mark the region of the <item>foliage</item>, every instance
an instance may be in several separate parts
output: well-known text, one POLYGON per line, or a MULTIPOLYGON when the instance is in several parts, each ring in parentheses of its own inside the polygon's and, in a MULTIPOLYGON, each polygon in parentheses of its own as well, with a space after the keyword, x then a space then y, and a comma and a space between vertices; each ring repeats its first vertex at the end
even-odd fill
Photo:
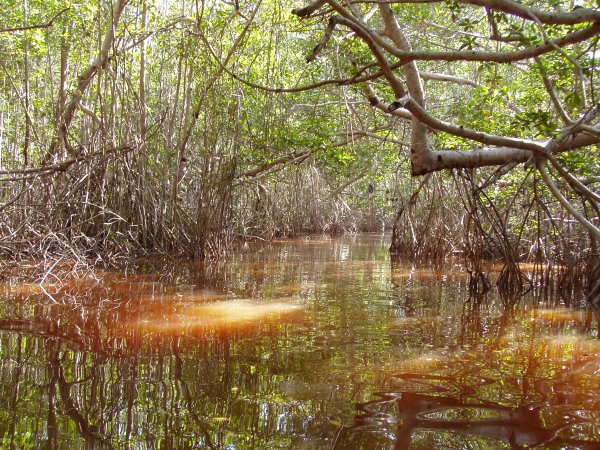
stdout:
MULTIPOLYGON (((370 76, 369 85, 381 98, 394 99, 389 80, 375 74, 380 68, 367 41, 347 27, 337 26, 326 43, 321 30, 332 11, 328 10, 302 21, 291 10, 302 6, 296 0, 264 0, 260 2, 105 0, 100 2, 30 1, 24 4, 10 0, 1 4, 0 38, 0 151, 1 247, 3 254, 106 256, 153 251, 182 252, 198 257, 222 257, 236 238, 270 238, 317 231, 379 230, 392 224, 398 212, 409 206, 403 243, 410 254, 416 244, 424 253, 467 252, 471 241, 461 230, 467 201, 457 180, 469 178, 475 190, 493 176, 493 169, 482 168, 465 175, 460 170, 437 177, 435 185, 424 185, 421 199, 407 205, 420 182, 405 175, 411 171, 411 121, 370 106, 364 86, 352 77, 370 76)), ((559 139, 566 126, 549 95, 549 85, 567 117, 577 118, 596 102, 595 37, 531 59, 517 62, 418 60, 426 95, 427 111, 445 121, 495 136, 534 140, 559 139), (446 81, 423 73, 452 77, 446 81)), ((587 23, 540 25, 503 10, 486 11, 466 2, 394 3, 391 8, 416 51, 510 51, 587 28, 587 23)), ((515 170, 471 199, 499 212, 512 245, 522 246, 515 254, 528 254, 523 242, 533 242, 545 218, 521 220, 516 206, 537 198, 544 215, 556 215, 561 209, 541 183, 532 183, 527 170, 515 170)), ((593 181, 600 163, 597 148, 588 147, 556 156, 559 164, 575 176, 593 181)), ((474 142, 469 136, 429 127, 428 138, 435 150, 471 150, 474 142)), ((371 31, 386 26, 376 4, 360 3, 349 14, 362 14, 371 31)), ((534 1, 525 6, 566 12, 564 5, 534 1)), ((580 211, 591 205, 575 196, 567 195, 580 211)), ((497 246, 488 243, 486 254, 498 256, 497 246)), ((565 191, 570 185, 559 177, 556 184, 565 191)), ((480 230, 496 229, 488 222, 480 230)), ((400 78, 402 67, 392 69, 400 78)))

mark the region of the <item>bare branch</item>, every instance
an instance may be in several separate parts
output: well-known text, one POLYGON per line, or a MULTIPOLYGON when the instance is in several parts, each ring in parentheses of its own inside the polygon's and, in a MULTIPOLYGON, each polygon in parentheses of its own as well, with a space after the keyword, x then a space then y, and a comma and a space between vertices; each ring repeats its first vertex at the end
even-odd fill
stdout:
POLYGON ((569 185, 569 186, 582 195, 588 198, 592 202, 600 203, 600 196, 591 190, 582 182, 575 177, 565 169, 560 164, 556 158, 551 154, 548 159, 556 170, 569 185))
MULTIPOLYGON (((552 153, 567 151, 600 142, 600 136, 581 132, 572 135, 568 134, 554 141, 543 140, 538 141, 494 135, 471 129, 440 120, 430 115, 419 105, 411 99, 405 107, 417 118, 431 128, 488 145, 492 147, 463 151, 446 150, 428 151, 418 165, 413 164, 413 175, 421 175, 434 171, 452 168, 482 167, 489 166, 504 165, 513 162, 521 163, 526 162, 535 154, 544 158, 552 157, 552 153)), ((372 104, 389 115, 389 104, 380 100, 377 96, 372 96, 372 104)))
POLYGON ((535 60, 537 64, 545 88, 548 94, 556 112, 560 118, 564 125, 569 125, 573 122, 566 112, 559 100, 553 87, 546 70, 540 58, 535 57, 535 60))
POLYGON ((560 192, 546 170, 545 165, 545 161, 539 161, 537 165, 538 171, 551 192, 563 207, 568 210, 573 217, 596 238, 600 238, 600 229, 590 222, 578 211, 572 205, 560 192))
POLYGON ((487 180, 474 190, 474 194, 475 193, 482 191, 491 185, 495 184, 498 180, 518 166, 519 162, 512 162, 499 167, 487 180))
POLYGON ((391 105, 382 101, 374 92, 370 85, 366 84, 364 90, 365 94, 368 99, 371 106, 376 107, 381 110, 388 114, 408 120, 412 120, 413 116, 411 112, 404 108, 391 108, 391 105))
MULTIPOLYGON (((330 79, 306 85, 294 87, 284 87, 274 88, 249 81, 240 76, 225 66, 215 53, 211 47, 209 47, 210 54, 223 71, 239 82, 249 87, 261 90, 266 92, 279 93, 297 93, 312 90, 331 85, 342 86, 358 84, 377 79, 384 75, 381 70, 368 75, 360 76, 367 70, 377 66, 377 64, 370 64, 358 70, 354 76, 348 78, 330 79)), ((395 63, 388 66, 393 70, 402 66, 402 63, 395 63)), ((201 36, 197 33, 189 33, 197 36, 201 36)))
POLYGON ((130 143, 107 150, 105 149, 100 150, 87 155, 81 154, 69 157, 65 160, 54 164, 43 165, 39 167, 22 169, 0 171, 0 175, 16 175, 13 177, 9 177, 0 179, 0 182, 9 182, 26 180, 41 176, 45 176, 60 172, 64 172, 71 166, 76 163, 87 161, 90 161, 96 157, 101 156, 105 156, 112 153, 123 152, 128 152, 133 150, 137 147, 130 143))
POLYGON ((299 164, 305 160, 314 153, 317 149, 307 150, 307 151, 291 153, 275 160, 270 162, 265 163, 253 169, 247 171, 239 175, 238 174, 238 178, 247 177, 253 178, 277 166, 292 164, 299 164))
POLYGON ((362 138, 366 137, 376 139, 385 142, 387 142, 398 145, 402 147, 410 147, 410 143, 406 142, 386 136, 382 136, 373 132, 367 131, 354 131, 350 133, 343 133, 348 138, 344 141, 340 141, 331 144, 335 147, 340 147, 356 141, 362 138))
POLYGON ((331 192, 328 197, 331 199, 334 198, 339 195, 348 187, 366 176, 368 172, 367 170, 364 170, 359 173, 342 184, 332 191, 331 192))
POLYGON ((13 28, 4 29, 0 29, 0 33, 11 33, 36 29, 44 29, 52 27, 56 19, 65 12, 71 9, 67 7, 62 10, 53 16, 51 20, 45 24, 28 26, 13 28))
POLYGON ((329 22, 326 28, 323 36, 319 43, 316 45, 310 55, 306 57, 306 62, 309 63, 315 60, 318 55, 323 49, 331 37, 336 26, 336 22, 333 16, 329 21, 329 22))
POLYGON ((466 85, 474 87, 481 87, 481 85, 471 80, 451 75, 435 73, 420 71, 419 74, 422 79, 446 82, 449 82, 461 85, 466 85))

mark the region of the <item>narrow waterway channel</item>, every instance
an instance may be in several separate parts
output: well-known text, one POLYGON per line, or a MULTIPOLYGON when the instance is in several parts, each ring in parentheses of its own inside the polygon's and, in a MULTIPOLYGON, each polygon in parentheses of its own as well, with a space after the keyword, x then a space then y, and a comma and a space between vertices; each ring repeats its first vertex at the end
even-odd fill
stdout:
POLYGON ((0 442, 2 448, 116 448, 314 449, 561 448, 600 448, 600 344, 597 317, 578 299, 570 299, 568 309, 561 299, 544 300, 531 295, 505 299, 492 290, 486 296, 469 297, 467 276, 461 264, 419 264, 409 261, 390 263, 388 235, 360 235, 335 238, 321 237, 242 246, 226 264, 205 264, 171 260, 145 260, 114 270, 85 271, 64 280, 48 275, 42 284, 21 284, 13 280, 0 286, 0 442))

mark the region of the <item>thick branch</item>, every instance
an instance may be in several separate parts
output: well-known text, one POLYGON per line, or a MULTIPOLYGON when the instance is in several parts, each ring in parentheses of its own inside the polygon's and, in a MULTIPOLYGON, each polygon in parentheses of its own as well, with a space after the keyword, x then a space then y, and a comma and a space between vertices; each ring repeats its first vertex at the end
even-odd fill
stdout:
POLYGON ((326 4, 326 0, 318 0, 304 8, 298 9, 293 9, 292 14, 296 15, 302 19, 308 18, 323 6, 326 4))
MULTIPOLYGON (((594 9, 584 8, 576 8, 568 12, 558 11, 554 11, 550 12, 535 8, 529 7, 517 2, 510 0, 457 0, 458 3, 484 7, 492 10, 499 11, 528 20, 532 20, 532 15, 537 16, 542 23, 550 25, 572 25, 600 21, 600 11, 594 9)), ((351 3, 408 4, 424 4, 441 3, 445 0, 355 0, 351 3)))
POLYGON ((438 119, 430 115, 421 105, 417 104, 414 100, 410 99, 406 104, 406 108, 418 119, 432 128, 441 131, 488 145, 505 146, 545 154, 546 150, 545 142, 540 142, 527 139, 521 139, 495 135, 475 130, 438 119))
POLYGON ((532 20, 532 15, 536 17, 544 24, 561 25, 572 25, 600 21, 600 11, 587 8, 577 8, 569 12, 549 12, 535 8, 528 7, 520 3, 510 0, 458 0, 459 3, 481 6, 500 11, 519 17, 526 20, 532 20))
POLYGON ((452 51, 448 52, 438 51, 410 51, 410 52, 386 48, 392 54, 398 58, 403 63, 420 60, 427 61, 477 61, 486 62, 509 63, 533 58, 550 52, 563 47, 584 41, 600 33, 600 24, 596 23, 584 29, 570 33, 562 37, 541 45, 528 47, 523 49, 509 52, 463 51, 452 51))
POLYGON ((333 16, 331 19, 342 25, 346 26, 356 33, 360 37, 362 38, 369 47, 379 66, 393 91, 396 98, 404 97, 407 93, 399 78, 394 73, 387 59, 384 55, 380 46, 376 43, 371 34, 365 31, 365 29, 353 21, 341 16, 333 16))
POLYGON ((390 104, 384 103, 374 92, 370 85, 366 84, 363 90, 371 106, 376 107, 382 110, 386 113, 402 118, 406 120, 412 120, 413 116, 411 112, 404 108, 392 108, 390 104))
MULTIPOLYGON (((427 128, 422 120, 421 120, 413 114, 411 130, 411 152, 410 156, 413 172, 422 166, 429 165, 431 159, 430 154, 430 145, 427 133, 427 128)), ((386 33, 394 43, 400 50, 410 52, 411 48, 410 43, 402 31, 390 6, 388 5, 378 5, 383 19, 386 33)), ((412 61, 403 66, 406 77, 407 88, 410 96, 410 100, 424 109, 425 105, 425 96, 423 87, 416 62, 412 61)))
MULTIPOLYGON (((445 150, 428 152, 418 166, 413 165, 413 175, 422 175, 432 171, 454 168, 465 168, 503 165, 513 162, 527 162, 534 154, 546 157, 550 156, 554 153, 567 151, 598 143, 600 139, 598 135, 581 132, 568 139, 563 138, 556 141, 538 141, 494 135, 471 129, 440 120, 430 115, 421 107, 410 99, 406 106, 418 119, 433 129, 495 147, 485 148, 466 151, 455 151, 445 150)), ((389 105, 373 95, 372 104, 384 112, 389 114, 389 105)))
MULTIPOLYGON (((504 63, 509 63, 533 58, 563 47, 587 40, 600 32, 600 23, 595 23, 584 29, 573 32, 552 41, 546 42, 542 45, 529 47, 519 50, 508 52, 465 51, 436 52, 432 51, 412 51, 400 50, 387 42, 359 19, 350 14, 347 10, 334 0, 328 0, 327 3, 341 16, 353 25, 351 29, 362 38, 367 34, 371 41, 382 49, 399 58, 401 64, 406 64, 412 61, 422 60, 437 61, 480 61, 504 63), (359 27, 361 32, 356 31, 359 27)), ((528 20, 534 20, 538 18, 532 11, 528 11, 528 20)), ((388 3, 379 3, 380 7, 389 7, 388 3)))

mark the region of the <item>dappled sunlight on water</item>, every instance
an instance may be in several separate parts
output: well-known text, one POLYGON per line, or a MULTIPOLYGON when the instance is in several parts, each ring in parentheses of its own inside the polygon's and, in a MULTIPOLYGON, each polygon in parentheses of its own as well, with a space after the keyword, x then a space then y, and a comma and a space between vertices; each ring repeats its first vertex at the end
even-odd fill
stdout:
POLYGON ((588 320, 589 311, 578 310, 574 310, 563 308, 557 308, 553 309, 537 309, 533 310, 532 317, 537 320, 550 323, 561 323, 565 322, 582 323, 588 320))
POLYGON ((301 312, 302 306, 297 304, 289 303, 260 303, 243 300, 235 300, 195 305, 185 305, 168 310, 164 306, 153 314, 143 314, 133 322, 125 323, 125 330, 136 330, 146 333, 173 334, 180 334, 210 328, 231 328, 251 325, 262 320, 281 320, 285 317, 296 315, 301 312))
POLYGON ((558 301, 527 296, 519 299, 502 298, 494 291, 471 298, 468 293, 468 275, 458 263, 419 264, 409 261, 389 262, 387 236, 367 235, 332 238, 321 237, 243 246, 226 265, 153 259, 110 270, 83 271, 62 277, 39 270, 36 283, 22 284, 23 277, 9 278, 0 288, 0 447, 230 448, 383 449, 492 448, 597 448, 600 444, 600 345, 596 313, 584 307, 566 308, 558 301))

